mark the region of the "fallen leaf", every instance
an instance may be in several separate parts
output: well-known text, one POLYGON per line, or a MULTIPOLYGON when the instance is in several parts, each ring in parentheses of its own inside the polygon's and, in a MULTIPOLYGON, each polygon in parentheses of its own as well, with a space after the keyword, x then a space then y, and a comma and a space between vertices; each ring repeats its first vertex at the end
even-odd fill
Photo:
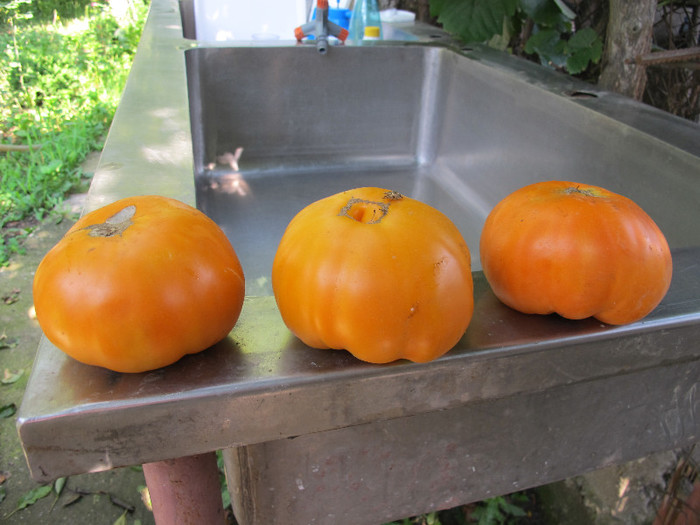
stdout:
POLYGON ((62 477, 55 480, 53 485, 53 489, 56 495, 49 511, 50 512, 52 511, 58 500, 65 485, 67 479, 66 477, 62 477))
POLYGON ((0 419, 12 417, 16 412, 16 405, 13 403, 9 403, 11 404, 5 405, 0 407, 0 419))
POLYGON ((0 485, 2 485, 2 484, 9 479, 10 475, 8 472, 0 471, 0 485))
POLYGON ((126 516, 128 511, 125 510, 121 516, 112 524, 115 525, 127 525, 127 523, 126 516))
POLYGON ((15 338, 9 338, 4 331, 0 336, 0 350, 5 349, 15 348, 18 344, 18 340, 15 338))
POLYGON ((9 305, 10 305, 18 301, 19 299, 20 290, 18 289, 13 289, 12 291, 7 294, 3 295, 1 298, 4 304, 9 305))
POLYGON ((12 384, 18 381, 22 376, 24 371, 21 369, 13 373, 9 369, 5 369, 3 375, 2 379, 0 381, 3 385, 7 385, 12 384))
POLYGON ((64 502, 62 506, 62 507, 66 507, 75 503, 81 499, 83 495, 73 492, 64 502))
POLYGON ((63 477, 56 479, 54 483, 54 490, 57 496, 59 496, 62 492, 66 482, 67 478, 66 477, 63 477))
POLYGON ((32 505, 52 492, 52 485, 43 485, 35 488, 24 494, 19 500, 16 508, 4 518, 8 518, 18 511, 22 510, 32 505))
POLYGON ((146 507, 149 511, 152 511, 152 504, 149 491, 147 486, 139 486, 138 490, 140 494, 142 501, 146 507))

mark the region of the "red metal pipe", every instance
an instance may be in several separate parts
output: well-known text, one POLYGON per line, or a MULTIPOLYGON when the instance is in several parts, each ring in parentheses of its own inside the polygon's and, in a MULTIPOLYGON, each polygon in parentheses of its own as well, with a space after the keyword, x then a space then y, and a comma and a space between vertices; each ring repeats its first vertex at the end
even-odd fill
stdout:
POLYGON ((225 524, 224 512, 221 494, 221 488, 215 452, 144 464, 143 469, 151 500, 156 525, 210 525, 225 524))

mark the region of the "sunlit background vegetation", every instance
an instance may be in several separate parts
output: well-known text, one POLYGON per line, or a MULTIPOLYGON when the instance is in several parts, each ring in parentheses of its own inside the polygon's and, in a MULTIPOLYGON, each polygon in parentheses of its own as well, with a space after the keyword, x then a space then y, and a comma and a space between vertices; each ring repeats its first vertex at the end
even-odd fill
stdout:
POLYGON ((125 84, 140 36, 148 5, 142 0, 113 0, 109 2, 38 0, 0 1, 0 176, 0 265, 4 264, 12 253, 21 250, 21 240, 35 221, 44 218, 63 198, 67 192, 88 184, 80 166, 89 152, 100 150, 125 84))

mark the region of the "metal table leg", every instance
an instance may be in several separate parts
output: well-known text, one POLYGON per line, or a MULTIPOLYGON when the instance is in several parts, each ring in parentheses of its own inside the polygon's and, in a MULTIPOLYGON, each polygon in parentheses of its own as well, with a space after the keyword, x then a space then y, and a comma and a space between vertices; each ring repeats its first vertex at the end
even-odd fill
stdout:
POLYGON ((156 525, 180 525, 225 524, 218 467, 215 452, 203 454, 144 464, 143 469, 150 495, 156 525))

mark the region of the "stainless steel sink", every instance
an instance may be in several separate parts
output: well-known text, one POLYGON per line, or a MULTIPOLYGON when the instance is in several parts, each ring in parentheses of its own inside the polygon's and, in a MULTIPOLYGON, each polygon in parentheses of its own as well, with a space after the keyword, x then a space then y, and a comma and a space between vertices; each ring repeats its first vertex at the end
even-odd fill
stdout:
POLYGON ((646 133, 590 109, 580 100, 596 102, 611 95, 588 89, 582 92, 563 78, 538 69, 509 71, 488 63, 488 57, 443 47, 420 45, 389 45, 367 48, 343 47, 321 57, 313 47, 201 48, 186 51, 196 188, 197 205, 223 227, 241 256, 247 279, 248 295, 270 295, 269 277, 274 251, 287 223, 302 207, 326 195, 363 185, 391 188, 424 201, 447 213, 460 228, 473 254, 474 270, 479 270, 478 239, 486 216, 498 200, 517 188, 536 181, 558 179, 599 185, 632 198, 656 220, 674 248, 700 245, 700 189, 697 157, 646 133))
POLYGON ((154 0, 131 74, 90 189, 86 212, 130 194, 160 194, 196 204, 223 227, 241 258, 247 277, 247 295, 240 321, 228 337, 213 348, 162 369, 143 374, 117 374, 75 362, 42 339, 17 422, 32 476, 37 480, 223 450, 236 514, 240 523, 376 523, 506 493, 696 442, 700 436, 700 227, 700 132, 697 125, 492 50, 461 48, 433 29, 415 27, 420 43, 395 42, 359 48, 334 46, 322 57, 313 45, 247 46, 212 45, 186 38, 191 0, 154 0), (359 362, 346 352, 316 350, 302 345, 284 326, 272 296, 269 277, 273 255, 286 224, 303 206, 328 194, 363 185, 385 186, 428 202, 446 213, 461 229, 474 256, 475 312, 470 328, 452 351, 430 364, 399 362, 381 366, 359 362), (657 222, 669 240, 674 258, 674 278, 666 298, 645 320, 614 328, 591 319, 575 322, 552 316, 525 316, 498 302, 479 269, 478 237, 486 215, 497 201, 520 186, 547 178, 597 184, 635 199, 657 222))
POLYGON ((229 449, 224 452, 237 518, 245 523, 371 523, 466 502, 572 475, 647 450, 650 441, 667 442, 673 433, 664 418, 697 437, 696 424, 677 416, 674 408, 655 406, 665 390, 685 393, 682 411, 696 421, 697 343, 674 328, 683 325, 698 334, 697 315, 684 310, 691 303, 700 306, 697 283, 700 254, 700 137, 697 127, 525 63, 483 49, 395 44, 365 48, 342 47, 320 56, 313 47, 251 48, 199 48, 186 51, 197 205, 223 227, 242 259, 248 296, 272 296, 269 275, 277 244, 292 216, 312 201, 353 187, 371 185, 397 190, 435 206, 452 218, 462 232, 474 256, 476 315, 466 335, 434 375, 404 377, 399 367, 363 394, 351 387, 366 380, 333 377, 351 373, 346 364, 319 377, 331 389, 315 401, 331 414, 349 409, 376 415, 331 429, 229 449), (666 234, 675 256, 675 285, 663 304, 646 320, 614 331, 592 320, 571 324, 555 317, 535 318, 509 311, 494 299, 480 272, 479 237, 486 216, 500 199, 523 185, 550 179, 596 184, 632 198, 650 214, 666 234), (658 358, 671 360, 671 346, 693 352, 692 364, 668 368, 651 365, 658 358), (618 443, 631 427, 657 437, 625 447, 618 443), (407 409, 415 392, 422 392, 434 410, 407 409), (644 400, 636 385, 651 383, 659 390, 644 400), (375 411, 376 404, 389 397, 397 400, 393 410, 375 411), (465 364, 487 348, 490 355, 483 365, 465 364), (658 334, 674 332, 676 342, 656 340, 658 334), (620 367, 609 363, 625 353, 631 359, 620 367), (540 458, 531 448, 536 441, 547 451, 540 458), (467 403, 444 404, 444 399, 470 398, 467 403), (656 413, 646 419, 634 406, 656 413), (519 383, 526 377, 536 378, 526 387, 519 383), (389 378, 401 377, 393 389, 389 378))

